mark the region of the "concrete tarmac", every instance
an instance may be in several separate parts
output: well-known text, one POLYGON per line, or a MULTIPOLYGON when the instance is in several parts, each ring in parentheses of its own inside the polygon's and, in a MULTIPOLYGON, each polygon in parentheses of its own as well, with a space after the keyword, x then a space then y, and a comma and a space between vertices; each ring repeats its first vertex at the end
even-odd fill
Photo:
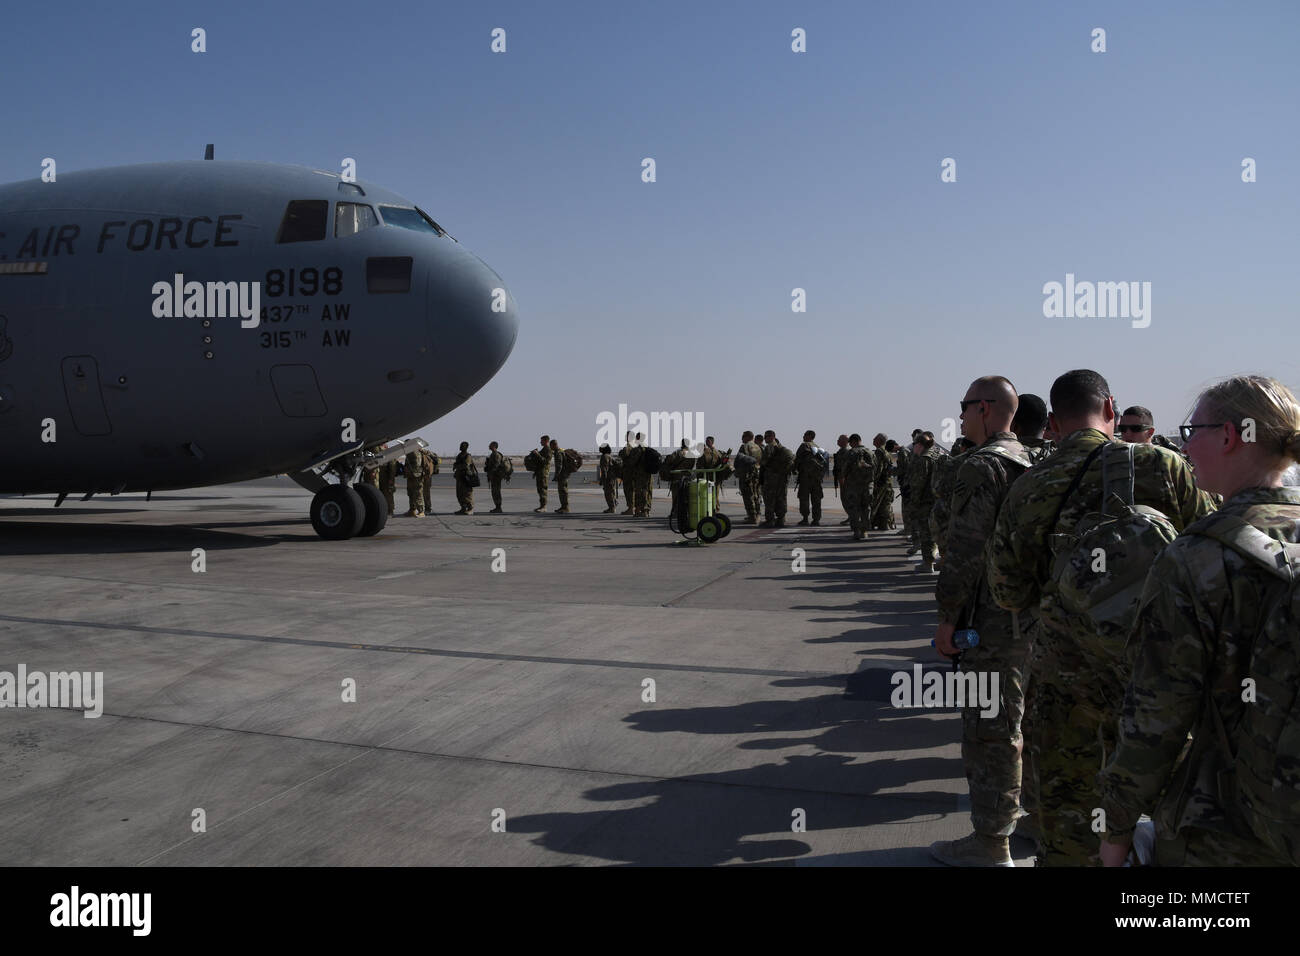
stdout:
MULTIPOLYGON (((0 865, 931 865, 929 843, 964 836, 970 829, 955 710, 893 709, 891 675, 918 663, 946 672, 932 650, 934 577, 920 574, 893 531, 854 542, 828 489, 823 526, 767 530, 741 524, 712 547, 685 544, 666 527, 667 488, 655 488, 653 518, 607 515, 599 487, 571 480, 572 514, 558 516, 554 485, 542 515, 529 474, 519 472, 505 490, 505 515, 492 515, 486 487, 475 490, 476 514, 458 517, 449 475, 434 479, 434 517, 394 517, 377 537, 320 541, 306 518, 311 495, 284 479, 178 492, 67 502, 55 512, 52 495, 0 500, 0 671, 103 671, 103 716, 87 720, 78 709, 0 708, 0 865), (807 570, 791 569, 800 548, 807 570)), ((722 511, 743 518, 737 490, 725 488, 722 511)), ((1032 846, 1013 837, 1017 862, 1028 866, 1032 846)), ((792 488, 787 522, 800 518, 792 488)))

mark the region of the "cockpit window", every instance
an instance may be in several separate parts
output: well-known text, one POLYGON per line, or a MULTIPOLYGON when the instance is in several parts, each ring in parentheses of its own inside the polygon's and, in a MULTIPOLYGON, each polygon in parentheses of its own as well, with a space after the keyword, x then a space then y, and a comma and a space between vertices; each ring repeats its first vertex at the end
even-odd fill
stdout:
POLYGON ((378 220, 376 214, 369 205, 346 202, 338 202, 336 206, 334 232, 335 238, 340 238, 350 236, 370 228, 378 227, 378 220))
POLYGON ((277 243, 286 243, 322 240, 326 238, 329 201, 324 200, 302 200, 289 202, 277 238, 277 243))
POLYGON ((385 224, 399 227, 419 232, 430 232, 439 236, 446 235, 445 231, 426 214, 416 208, 381 205, 379 208, 385 224))

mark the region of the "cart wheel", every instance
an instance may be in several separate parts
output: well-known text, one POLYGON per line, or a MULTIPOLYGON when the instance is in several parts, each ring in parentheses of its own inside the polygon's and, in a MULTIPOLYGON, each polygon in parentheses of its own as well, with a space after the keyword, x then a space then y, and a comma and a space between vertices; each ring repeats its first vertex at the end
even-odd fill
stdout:
POLYGON ((722 526, 722 531, 720 537, 726 538, 732 530, 732 521, 728 516, 721 514, 715 514, 714 517, 722 526))
POLYGON ((721 522, 715 517, 705 517, 700 520, 697 529, 697 537, 703 543, 708 544, 716 541, 723 536, 723 527, 721 522))

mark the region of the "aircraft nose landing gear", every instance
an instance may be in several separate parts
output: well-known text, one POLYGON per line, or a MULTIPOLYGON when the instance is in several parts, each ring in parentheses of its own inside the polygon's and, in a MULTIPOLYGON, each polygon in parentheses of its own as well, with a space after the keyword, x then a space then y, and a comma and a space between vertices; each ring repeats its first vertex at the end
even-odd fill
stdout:
MULTIPOLYGON (((313 498, 310 511, 311 522, 317 534, 327 540, 341 540, 353 537, 361 531, 366 518, 366 507, 358 491, 345 485, 330 485, 317 492, 313 498)), ((380 495, 380 505, 386 520, 386 508, 380 495)))

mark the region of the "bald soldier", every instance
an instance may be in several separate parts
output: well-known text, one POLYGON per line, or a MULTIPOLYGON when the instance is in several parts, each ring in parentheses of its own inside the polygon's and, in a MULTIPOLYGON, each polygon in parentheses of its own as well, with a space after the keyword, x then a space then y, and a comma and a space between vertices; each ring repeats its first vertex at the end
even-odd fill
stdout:
POLYGON ((973 834, 959 840, 935 842, 930 849, 934 858, 953 866, 1014 866, 1007 843, 1021 813, 1022 765, 1021 721, 1024 704, 1024 664, 1028 649, 1020 638, 1012 615, 995 604, 987 584, 985 545, 994 528, 1000 508, 1013 483, 1033 464, 1010 428, 1017 406, 1017 393, 1006 377, 986 376, 971 383, 961 402, 962 437, 976 447, 956 458, 945 533, 947 551, 936 588, 939 621, 934 640, 939 653, 952 658, 958 653, 952 639, 957 628, 974 628, 979 634, 979 644, 961 654, 963 672, 989 676, 989 685, 998 688, 999 707, 990 717, 977 702, 962 709, 962 756, 969 787, 973 834))

